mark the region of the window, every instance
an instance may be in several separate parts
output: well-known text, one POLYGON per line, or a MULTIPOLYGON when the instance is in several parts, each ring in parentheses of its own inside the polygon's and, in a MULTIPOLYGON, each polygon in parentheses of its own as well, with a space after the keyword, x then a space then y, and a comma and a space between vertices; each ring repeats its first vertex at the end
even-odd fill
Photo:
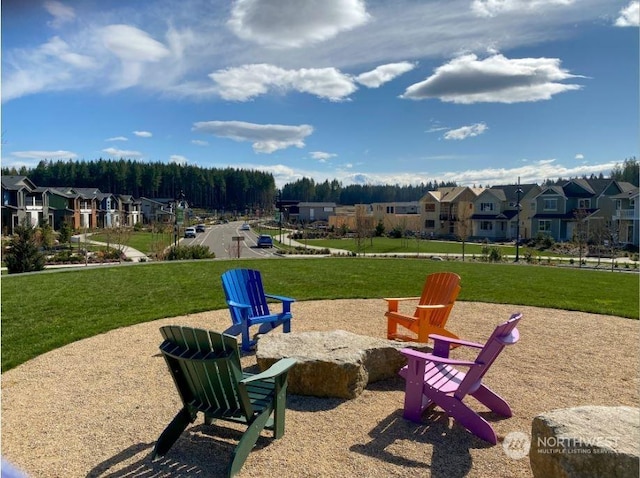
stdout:
POLYGON ((434 229, 435 227, 435 221, 433 220, 426 220, 425 223, 425 228, 430 229, 434 229))
POLYGON ((480 208, 481 211, 484 212, 490 212, 494 210, 494 204, 489 202, 487 203, 481 203, 480 208))
POLYGON ((540 220, 538 230, 541 232, 550 232, 551 230, 551 221, 549 220, 540 220))
POLYGON ((544 199, 543 202, 543 210, 548 211, 556 211, 557 209, 557 198, 552 198, 548 199, 544 199))
POLYGON ((493 223, 490 221, 481 221, 480 224, 480 229, 483 231, 492 231, 493 229, 493 223))
POLYGON ((586 199, 579 199, 578 204, 578 208, 581 209, 586 209, 590 208, 590 199, 588 198, 586 199))
POLYGON ((425 212, 435 212, 435 204, 433 203, 429 203, 425 204, 425 212))
POLYGON ((394 214, 394 207, 392 206, 387 206, 386 211, 387 214, 394 214))

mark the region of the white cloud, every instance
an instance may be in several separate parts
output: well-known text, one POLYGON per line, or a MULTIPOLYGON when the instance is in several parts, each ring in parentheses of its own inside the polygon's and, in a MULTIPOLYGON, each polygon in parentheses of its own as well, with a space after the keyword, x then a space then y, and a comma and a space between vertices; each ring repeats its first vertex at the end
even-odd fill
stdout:
POLYGON ((218 90, 221 97, 228 100, 245 101, 273 90, 285 92, 291 90, 308 93, 335 101, 340 101, 347 97, 357 89, 351 77, 334 68, 288 70, 267 64, 253 64, 216 71, 208 76, 218 85, 218 90))
POLYGON ((191 143, 195 145, 202 146, 208 146, 209 143, 207 141, 199 140, 192 140, 191 143))
POLYGON ((438 98, 442 101, 465 104, 484 102, 511 103, 540 101, 550 99, 553 95, 568 91, 582 89, 580 85, 559 83, 564 80, 578 77, 561 68, 559 59, 549 58, 533 58, 509 59, 500 54, 496 54, 481 60, 474 54, 467 54, 456 58, 436 69, 435 73, 424 81, 409 86, 401 97, 415 100, 438 98))
POLYGON ((266 2, 258 0, 236 0, 232 7, 231 14, 228 24, 232 31, 241 39, 248 40, 270 47, 281 48, 295 48, 327 40, 336 36, 341 32, 351 30, 366 23, 370 19, 364 0, 324 0, 320 2, 312 0, 271 0, 266 2))
POLYGON ((311 159, 312 158, 318 160, 321 162, 326 162, 327 160, 337 156, 336 154, 319 151, 313 151, 315 152, 310 152, 311 159))
POLYGON ((575 155, 575 159, 578 160, 582 160, 584 159, 584 155, 580 153, 579 153, 575 155))
POLYGON ((105 140, 106 141, 112 142, 113 141, 128 141, 128 138, 123 136, 118 136, 116 137, 112 137, 105 140))
POLYGON ((114 148, 108 148, 101 150, 114 158, 139 158, 144 155, 140 152, 132 150, 125 150, 114 148))
POLYGON ((51 159, 75 159, 79 156, 77 154, 69 151, 62 150, 50 151, 45 151, 31 150, 29 151, 20 151, 11 153, 11 155, 23 159, 32 159, 36 160, 51 159))
POLYGON ((550 7, 559 6, 567 6, 573 4, 575 0, 474 0, 471 7, 477 15, 485 17, 492 17, 502 13, 525 12, 531 12, 539 10, 545 10, 550 7))
POLYGON ((171 163, 174 163, 185 166, 188 162, 188 161, 186 157, 181 155, 177 155, 173 154, 175 155, 171 155, 169 159, 171 163))
POLYGON ((76 18, 75 12, 73 8, 63 4, 58 1, 50 0, 44 2, 44 8, 55 18, 48 23, 54 28, 58 28, 62 27, 66 23, 71 22, 76 18))
POLYGON ((153 62, 158 61, 170 54, 169 50, 160 42, 152 38, 147 32, 131 26, 123 24, 110 25, 101 29, 100 34, 102 41, 106 48, 121 59, 126 61, 139 62, 153 62))
POLYGON ((292 146, 300 148, 305 146, 304 139, 313 132, 313 127, 305 124, 297 126, 270 124, 256 124, 237 121, 210 121, 206 122, 195 122, 192 130, 200 132, 207 133, 241 142, 245 141, 253 143, 253 148, 256 153, 264 153, 269 154, 275 151, 288 148, 292 146))
POLYGON ((628 6, 620 10, 619 15, 615 22, 615 26, 622 27, 636 27, 640 26, 640 1, 631 1, 628 6))
POLYGON ((148 138, 153 136, 151 132, 145 131, 133 131, 133 134, 136 136, 141 137, 148 138))
POLYGON ((356 78, 357 82, 371 88, 377 88, 383 84, 388 82, 405 73, 414 69, 416 65, 414 63, 406 62, 401 62, 397 63, 394 63, 378 66, 374 70, 360 74, 356 78))
POLYGON ((476 124, 465 126, 447 131, 444 135, 444 139, 449 140, 463 140, 470 137, 474 137, 483 134, 488 128, 485 123, 476 123, 476 124))

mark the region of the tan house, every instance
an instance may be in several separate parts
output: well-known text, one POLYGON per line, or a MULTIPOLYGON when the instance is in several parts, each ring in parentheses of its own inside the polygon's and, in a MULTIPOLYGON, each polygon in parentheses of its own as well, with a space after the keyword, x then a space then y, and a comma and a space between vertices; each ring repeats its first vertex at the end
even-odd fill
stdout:
POLYGON ((478 195, 485 189, 483 188, 457 187, 444 187, 426 194, 420 199, 421 209, 421 232, 424 237, 442 237, 455 238, 472 235, 470 224, 474 203, 478 195))
POLYGON ((391 231, 397 228, 401 229, 403 233, 406 231, 420 232, 421 228, 420 205, 419 201, 413 201, 411 202, 374 203, 370 205, 370 214, 373 219, 374 227, 382 223, 386 232, 391 231))

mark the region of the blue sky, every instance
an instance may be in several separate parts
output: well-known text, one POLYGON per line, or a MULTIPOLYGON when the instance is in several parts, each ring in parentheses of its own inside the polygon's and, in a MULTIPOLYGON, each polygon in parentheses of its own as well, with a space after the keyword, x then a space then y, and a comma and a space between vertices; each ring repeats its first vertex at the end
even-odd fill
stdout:
POLYGON ((206 167, 259 169, 273 173, 278 187, 306 176, 318 182, 335 179, 347 184, 412 184, 449 179, 468 186, 539 182, 552 178, 608 173, 615 164, 639 154, 639 1, 622 0, 322 0, 198 0, 60 1, 2 0, 2 166, 36 166, 41 159, 62 160, 130 159, 148 162, 175 162, 206 167))

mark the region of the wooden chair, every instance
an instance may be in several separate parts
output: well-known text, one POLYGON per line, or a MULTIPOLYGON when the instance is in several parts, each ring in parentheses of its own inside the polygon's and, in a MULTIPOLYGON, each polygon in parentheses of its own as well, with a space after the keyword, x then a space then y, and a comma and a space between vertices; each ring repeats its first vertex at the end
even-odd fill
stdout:
POLYGON ((519 333, 516 327, 523 315, 518 313, 512 315, 510 319, 497 327, 484 345, 435 335, 431 336, 435 343, 433 353, 429 354, 406 348, 399 351, 408 358, 408 364, 399 371, 405 379, 404 417, 415 422, 420 422, 424 410, 435 405, 440 407, 450 416, 475 435, 493 444, 498 443, 495 432, 489 423, 477 413, 466 405, 463 400, 467 395, 471 395, 494 412, 506 417, 512 416, 512 411, 506 401, 481 382, 483 377, 506 345, 515 344, 519 338, 519 333), (481 349, 475 361, 456 360, 448 358, 451 343, 481 349), (469 367, 468 371, 464 373, 455 367, 469 367))
POLYGON ((232 455, 227 476, 232 477, 240 470, 264 428, 272 430, 275 439, 283 437, 285 425, 285 406, 288 370, 295 364, 295 359, 281 359, 264 372, 254 375, 242 372, 237 341, 234 337, 207 330, 176 326, 166 326, 159 329, 164 339, 160 348, 183 403, 183 407, 159 437, 153 451, 153 458, 165 455, 190 423, 196 420, 198 412, 204 413, 205 424, 211 424, 214 419, 240 423, 247 426, 232 455))
POLYGON ((387 339, 406 341, 413 341, 426 343, 430 334, 437 334, 457 339, 459 337, 444 328, 456 299, 461 289, 460 284, 460 278, 457 274, 450 272, 432 273, 427 276, 421 297, 386 298, 388 310, 385 314, 387 318, 387 339), (399 306, 401 301, 418 300, 418 305, 413 314, 409 315, 400 311, 399 306), (404 328, 403 333, 398 332, 398 326, 404 328))
POLYGON ((227 304, 231 315, 232 326, 223 332, 235 336, 242 334, 242 351, 250 351, 256 342, 250 335, 250 328, 255 325, 260 325, 258 333, 263 334, 282 324, 284 333, 290 332, 290 321, 292 317, 291 304, 296 300, 288 297, 269 294, 265 294, 260 272, 256 270, 246 269, 232 269, 223 273, 221 278, 227 304), (271 299, 281 302, 282 310, 278 313, 271 313, 266 299, 271 299))

